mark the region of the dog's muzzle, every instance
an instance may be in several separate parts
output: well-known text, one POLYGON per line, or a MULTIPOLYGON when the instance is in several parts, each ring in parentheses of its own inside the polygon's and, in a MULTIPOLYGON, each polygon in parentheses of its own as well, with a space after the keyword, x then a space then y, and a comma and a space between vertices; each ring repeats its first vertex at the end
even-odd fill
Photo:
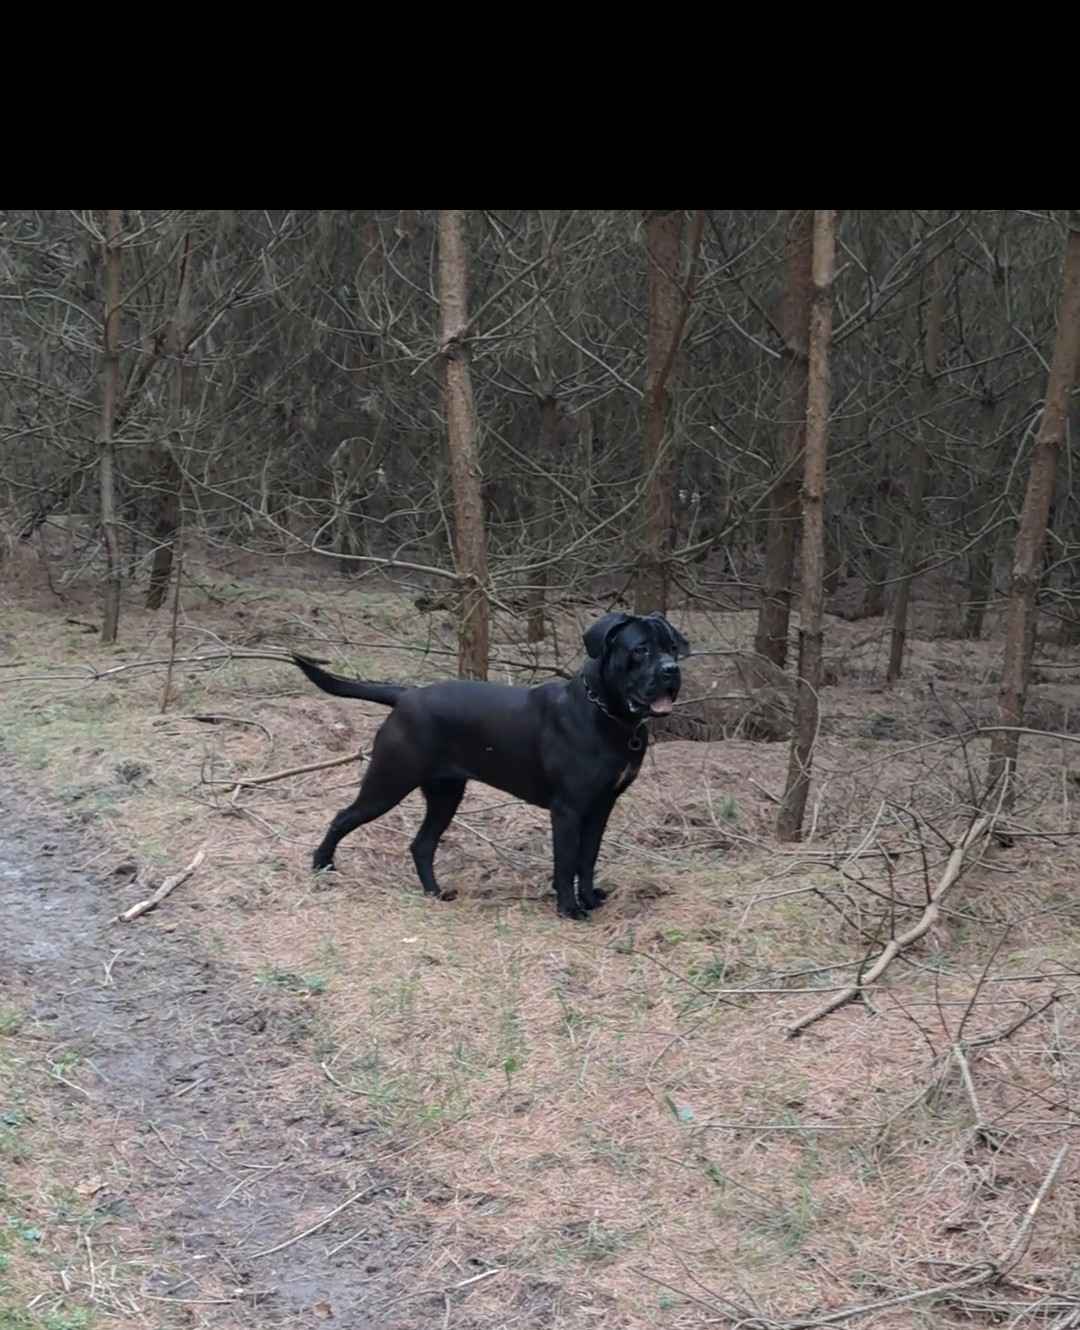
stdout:
POLYGON ((647 705, 649 713, 654 716, 663 716, 671 713, 681 685, 681 673, 678 665, 672 660, 659 667, 656 690, 647 705))

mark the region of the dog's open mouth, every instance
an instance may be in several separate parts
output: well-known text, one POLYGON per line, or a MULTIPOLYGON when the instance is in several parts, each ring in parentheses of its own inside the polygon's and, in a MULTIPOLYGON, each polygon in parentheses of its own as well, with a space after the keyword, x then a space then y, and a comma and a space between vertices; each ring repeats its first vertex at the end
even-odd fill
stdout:
POLYGON ((649 708, 652 715, 657 716, 670 714, 673 708, 674 700, 670 694, 661 694, 651 701, 649 708))

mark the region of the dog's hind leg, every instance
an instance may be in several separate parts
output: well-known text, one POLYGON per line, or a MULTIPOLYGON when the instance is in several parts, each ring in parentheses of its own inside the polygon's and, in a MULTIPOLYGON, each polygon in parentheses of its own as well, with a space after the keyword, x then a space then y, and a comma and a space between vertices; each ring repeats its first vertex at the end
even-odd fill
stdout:
POLYGON ((352 804, 337 813, 313 857, 313 868, 317 871, 332 868, 336 848, 341 839, 362 825, 383 815, 403 800, 406 796, 423 783, 427 773, 422 760, 395 712, 376 734, 370 764, 365 773, 357 796, 352 804))
POLYGON ((417 786, 413 785, 399 785, 390 790, 368 791, 366 781, 356 799, 352 804, 338 812, 313 856, 313 867, 315 871, 333 868, 335 851, 340 840, 362 825, 383 815, 403 800, 417 786))
POLYGON ((439 841, 455 814, 465 791, 466 781, 453 778, 447 778, 426 783, 421 787, 427 804, 426 816, 410 847, 414 862, 425 893, 447 901, 455 899, 457 891, 440 889, 434 875, 433 864, 439 841))

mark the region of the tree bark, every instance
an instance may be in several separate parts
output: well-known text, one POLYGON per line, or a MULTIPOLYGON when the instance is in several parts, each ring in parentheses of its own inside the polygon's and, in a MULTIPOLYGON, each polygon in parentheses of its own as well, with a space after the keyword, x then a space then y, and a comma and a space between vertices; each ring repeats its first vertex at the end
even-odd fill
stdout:
POLYGON ((767 523, 764 586, 755 639, 755 651, 783 668, 786 663, 799 508, 799 461, 804 445, 807 416, 808 346, 812 282, 812 245, 814 214, 811 209, 788 212, 785 245, 786 280, 781 321, 783 340, 778 436, 776 454, 778 476, 771 494, 767 523))
POLYGON ((191 264, 191 240, 189 232, 184 238, 181 255, 176 309, 167 333, 168 348, 173 372, 168 433, 162 441, 159 466, 157 505, 153 532, 154 552, 146 601, 146 609, 160 609, 164 602, 172 572, 179 523, 181 476, 176 454, 183 441, 183 420, 186 391, 186 347, 190 310, 191 264))
MULTIPOLYGON (((1004 476, 1010 472, 1016 445, 1014 430, 1002 430, 1008 411, 1008 389, 993 394, 989 387, 989 369, 980 414, 986 445, 970 508, 976 524, 984 525, 987 511, 1004 476)), ((1002 533, 995 523, 993 529, 976 538, 967 553, 967 587, 961 636, 978 641, 982 636, 986 613, 993 596, 993 578, 997 547, 1002 533)), ((999 294, 995 334, 992 341, 991 363, 998 362, 1006 355, 1012 330, 1008 284, 1009 263, 1001 229, 994 248, 995 276, 994 285, 999 294)), ((965 540, 973 533, 964 525, 965 540)))
MULTIPOLYGON (((556 461, 556 440, 559 422, 558 404, 550 378, 540 403, 538 457, 542 466, 554 466, 556 461)), ((534 643, 544 640, 545 626, 546 595, 549 569, 546 564, 532 574, 533 582, 528 594, 527 642, 534 643)), ((532 481, 534 498, 533 509, 536 516, 533 531, 538 557, 543 558, 549 554, 551 545, 550 488, 539 476, 532 481)))
POLYGON ((704 221, 703 210, 695 212, 691 233, 690 254, 685 287, 681 286, 683 210, 656 210, 647 214, 646 226, 648 319, 643 464, 645 483, 643 546, 635 577, 634 604, 636 614, 668 609, 673 506, 674 456, 669 437, 669 387, 692 298, 704 221))
MULTIPOLYGON (((1080 640, 1080 517, 1070 495, 1063 506, 1068 516, 1065 532, 1065 538, 1068 563, 1064 570, 1062 594, 1063 598, 1060 614, 1058 640, 1063 646, 1075 646, 1080 640)), ((1074 441, 1080 440, 1080 394, 1072 392, 1068 414, 1069 437, 1074 441)), ((1080 383, 1080 353, 1074 371, 1074 387, 1080 383)))
MULTIPOLYGON (((1007 727, 1021 726, 1035 638, 1036 599, 1059 455, 1065 439, 1068 401, 1080 353, 1080 209, 1068 213, 1068 236, 1054 350, 1048 379, 1045 403, 1032 458, 1026 494, 1017 535, 1007 610, 1005 654, 999 697, 1000 725, 1007 727)), ((1006 781, 1006 798, 1011 800, 1019 737, 1015 729, 996 731, 992 741, 989 775, 992 788, 1006 781)))
POLYGON ((103 592, 101 642, 109 645, 117 640, 120 607, 121 567, 116 511, 114 426, 119 392, 120 286, 122 210, 109 210, 106 215, 106 229, 104 249, 105 269, 105 292, 103 338, 102 418, 99 463, 100 511, 106 562, 106 578, 103 592))
POLYGON ((922 374, 923 382, 916 442, 912 452, 907 510, 904 517, 898 582, 895 595, 889 659, 886 681, 894 684, 902 674, 911 593, 919 557, 919 540, 924 518, 924 508, 929 466, 928 436, 930 429, 930 418, 935 402, 940 365, 945 313, 946 279, 944 254, 938 254, 929 271, 930 296, 927 311, 924 341, 922 374))
POLYGON ((439 215, 439 277, 441 313, 440 350, 443 360, 448 432, 448 450, 455 509, 455 559, 461 585, 459 640, 459 677, 486 679, 489 659, 489 637, 488 572, 475 406, 472 389, 467 339, 467 263, 464 210, 440 210, 439 215))
MULTIPOLYGON (((545 561, 551 551, 552 519, 551 515, 552 493, 547 477, 550 468, 556 465, 555 446, 559 417, 554 360, 555 324, 550 305, 545 301, 534 330, 534 353, 539 389, 539 422, 537 458, 541 472, 531 482, 531 537, 539 561, 545 561)), ((546 600, 550 569, 545 562, 532 575, 532 583, 527 594, 527 641, 534 644, 545 639, 546 600)), ((553 284, 556 274, 557 257, 551 252, 551 243, 558 226, 559 214, 558 210, 541 210, 540 244, 544 252, 541 266, 542 284, 546 292, 553 284)))
POLYGON ((832 287, 834 274, 837 211, 818 210, 813 217, 812 294, 809 336, 806 427, 802 495, 803 512, 798 691, 796 701, 796 732, 792 742, 787 783, 778 818, 777 832, 779 839, 789 841, 800 839, 819 720, 819 694, 822 672, 824 544, 824 510, 829 398, 829 359, 832 328, 832 287))

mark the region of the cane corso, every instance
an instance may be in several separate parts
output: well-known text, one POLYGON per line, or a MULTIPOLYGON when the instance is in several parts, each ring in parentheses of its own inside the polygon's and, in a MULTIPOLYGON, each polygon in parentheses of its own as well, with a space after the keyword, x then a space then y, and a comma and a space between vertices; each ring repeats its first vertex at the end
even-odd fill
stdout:
POLYGON ((331 869, 338 841, 358 827, 386 813, 418 787, 426 799, 426 815, 410 849, 424 892, 447 901, 457 893, 440 889, 432 868, 438 843, 456 811, 471 778, 551 811, 555 887, 559 913, 580 920, 605 899, 606 893, 594 885, 594 869, 603 833, 614 803, 636 778, 646 749, 646 719, 670 713, 681 686, 679 659, 689 654, 689 642, 660 615, 639 616, 609 612, 583 634, 588 657, 581 672, 570 681, 552 681, 533 688, 469 681, 450 681, 417 688, 350 680, 327 672, 305 657, 294 655, 295 664, 325 693, 391 706, 394 711, 377 732, 370 762, 356 800, 336 815, 312 860, 315 870, 331 869))

